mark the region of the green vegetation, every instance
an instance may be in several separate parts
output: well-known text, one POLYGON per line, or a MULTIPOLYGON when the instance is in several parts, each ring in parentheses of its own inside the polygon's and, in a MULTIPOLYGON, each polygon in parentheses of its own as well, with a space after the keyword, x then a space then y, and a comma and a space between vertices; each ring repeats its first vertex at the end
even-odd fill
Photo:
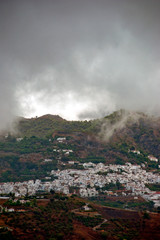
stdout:
MULTIPOLYGON (((79 200, 73 198, 69 198, 62 194, 57 194, 59 193, 52 192, 50 200, 47 204, 43 206, 34 204, 36 199, 30 200, 30 204, 26 203, 22 205, 19 201, 15 203, 10 200, 5 205, 16 206, 22 206, 28 209, 30 213, 21 213, 21 215, 16 212, 10 216, 9 220, 6 219, 7 223, 12 227, 20 228, 24 233, 30 233, 34 234, 36 228, 37 235, 41 236, 41 237, 45 236, 45 239, 69 239, 73 232, 73 221, 75 218, 74 213, 72 213, 72 210, 81 207, 85 204, 79 200)), ((37 239, 39 238, 34 238, 37 239)))
POLYGON ((16 240, 16 239, 13 235, 11 230, 6 227, 2 227, 4 226, 0 227, 0 239, 3 240, 16 240))
MULTIPOLYGON (((58 116, 46 115, 39 118, 25 119, 21 119, 17 125, 18 133, 18 137, 23 137, 23 140, 19 141, 16 140, 16 136, 9 134, 7 138, 1 138, 0 143, 0 182, 15 181, 21 181, 33 179, 44 179, 48 172, 49 172, 53 169, 63 169, 68 168, 68 161, 73 160, 79 161, 81 163, 88 162, 92 162, 96 164, 100 162, 105 163, 113 163, 122 165, 128 162, 135 164, 145 164, 146 169, 153 170, 159 172, 158 167, 159 163, 150 161, 147 156, 150 154, 155 154, 155 157, 159 158, 159 142, 160 138, 159 123, 157 119, 152 125, 152 119, 139 112, 139 118, 136 123, 129 119, 123 129, 116 129, 116 130, 107 142, 106 142, 101 139, 102 125, 108 124, 103 134, 107 134, 107 128, 122 120, 127 113, 123 110, 120 110, 104 118, 90 121, 66 121, 58 116), (57 141, 57 137, 66 137, 66 141, 61 143, 57 141), (65 154, 64 149, 70 149, 74 151, 68 155, 65 154), (130 151, 134 149, 140 150, 141 154, 136 154, 130 151), (44 159, 50 158, 52 162, 44 162, 44 159), (66 165, 59 164, 59 160, 63 161, 66 165)), ((84 168, 77 163, 69 168, 83 169, 84 168)))
POLYGON ((127 203, 124 201, 115 201, 111 202, 105 202, 105 204, 103 205, 116 208, 128 209, 132 209, 147 210, 153 211, 154 209, 154 203, 152 201, 146 202, 147 201, 143 202, 127 202, 127 203))
POLYGON ((13 201, 9 200, 6 205, 7 207, 12 206, 16 209, 23 209, 24 211, 11 213, 7 212, 1 212, 1 222, 4 225, 0 227, 0 239, 4 240, 9 239, 36 239, 34 240, 43 239, 55 240, 84 239, 87 235, 93 236, 100 240, 107 239, 111 239, 115 240, 122 239, 129 239, 127 240, 139 239, 139 235, 142 229, 145 231, 147 220, 152 219, 153 221, 153 214, 146 211, 147 210, 142 211, 142 215, 136 211, 132 212, 116 209, 112 210, 93 204, 88 204, 88 206, 92 208, 90 214, 82 210, 82 206, 86 205, 86 201, 80 199, 76 197, 68 197, 62 194, 56 193, 52 189, 50 194, 47 194, 47 198, 42 200, 29 199, 31 200, 29 201, 37 204, 20 204, 18 200, 15 204, 13 201))
POLYGON ((148 212, 144 212, 143 218, 146 219, 150 219, 150 216, 148 212))
POLYGON ((105 163, 106 161, 104 157, 97 156, 91 155, 93 156, 89 156, 85 158, 79 159, 78 158, 79 162, 84 163, 92 162, 93 163, 97 164, 101 162, 101 163, 105 163))
POLYGON ((16 137, 14 141, 13 141, 9 139, 5 140, 7 141, 0 142, 0 150, 2 150, 6 152, 12 152, 20 154, 37 153, 41 152, 46 146, 48 149, 48 151, 52 149, 50 149, 51 145, 47 138, 40 138, 33 136, 31 137, 24 137, 24 139, 20 141, 16 141, 16 137))
POLYGON ((99 216, 93 217, 85 216, 81 216, 75 215, 74 218, 85 225, 85 226, 90 227, 94 227, 98 225, 103 222, 103 219, 99 216))
POLYGON ((52 115, 47 115, 37 118, 33 118, 29 120, 27 119, 22 119, 19 123, 17 127, 22 136, 26 136, 30 137, 34 135, 42 138, 46 136, 51 136, 53 132, 59 132, 57 131, 66 132, 75 132, 73 131, 79 132, 83 132, 88 131, 88 130, 91 126, 91 121, 67 121, 58 116, 52 115))
MULTIPOLYGON (((39 118, 27 119, 21 119, 17 126, 18 132, 17 136, 9 134, 8 138, 1 138, 0 143, 0 182, 15 181, 21 181, 33 179, 40 179, 44 181, 46 176, 51 170, 56 169, 74 168, 83 169, 83 166, 77 163, 69 166, 68 161, 73 160, 82 163, 92 162, 96 164, 100 162, 110 164, 114 163, 122 165, 128 162, 135 164, 145 164, 145 168, 159 172, 158 167, 159 163, 150 161, 147 156, 152 154, 159 159, 160 127, 159 120, 154 120, 142 114, 140 114, 136 122, 129 118, 124 128, 116 129, 115 127, 123 118, 126 113, 122 110, 109 115, 103 119, 88 121, 67 121, 57 116, 47 115, 39 118), (105 135, 112 126, 115 130, 112 136, 105 142, 105 135), (66 137, 66 141, 60 142, 56 139, 59 137, 66 137), (66 149, 74 151, 68 155, 64 154, 66 149), (136 154, 128 150, 135 150, 139 150, 141 154, 136 154), (15 137, 24 137, 21 141, 17 141, 15 137), (49 162, 44 160, 49 158, 49 162), (105 126, 104 131, 102 125, 105 126)), ((91 215, 83 214, 82 207, 86 204, 75 196, 67 197, 62 194, 58 194, 51 190, 51 194, 45 195, 43 191, 44 203, 38 205, 38 200, 28 196, 23 199, 30 200, 23 204, 18 200, 14 202, 15 196, 9 195, 13 199, 6 202, 6 206, 12 206, 16 208, 20 208, 27 209, 28 212, 22 213, 14 212, 14 214, 10 213, 2 213, 1 216, 11 228, 20 229, 22 234, 28 234, 29 238, 37 240, 42 239, 56 240, 61 239, 72 239, 74 232, 74 225, 77 224, 88 227, 92 228, 102 223, 98 230, 104 230, 96 239, 134 239, 140 228, 140 223, 137 219, 133 221, 122 219, 111 219, 103 223, 104 218, 91 215), (81 209, 81 215, 76 214, 75 209, 81 209)), ((91 199, 91 200, 106 206, 117 208, 139 210, 144 212, 143 218, 143 222, 151 217, 151 214, 147 215, 147 211, 153 211, 153 202, 128 200, 124 201, 124 198, 109 197, 104 194, 100 195, 91 199)), ((120 192, 124 187, 118 182, 115 184, 111 183, 106 185, 102 190, 115 191, 120 192)), ((2 226, 0 229, 0 239, 14 239, 10 230, 2 226)), ((146 186, 153 191, 160 191, 160 184, 150 184, 146 186)), ((70 187, 70 192, 77 192, 77 187, 70 187)), ((107 175, 109 172, 99 172, 100 175, 107 175)), ((37 197, 41 198, 42 191, 37 197)))
POLYGON ((4 203, 4 206, 21 206, 32 207, 37 206, 37 202, 35 198, 34 199, 30 199, 30 201, 25 201, 23 204, 19 199, 15 201, 14 201, 10 199, 4 203))
POLYGON ((127 219, 119 219, 113 218, 103 224, 101 224, 100 228, 97 230, 106 231, 101 233, 105 233, 101 236, 104 236, 104 240, 105 239, 109 238, 108 239, 131 240, 136 238, 139 234, 140 227, 140 223, 139 219, 133 220, 127 219))
POLYGON ((12 141, 9 139, 0 142, 0 166, 3 171, 0 176, 0 182, 17 181, 21 181, 33 179, 34 180, 38 178, 42 179, 46 176, 47 172, 53 169, 57 169, 57 161, 53 152, 53 147, 51 143, 46 139, 42 139, 34 136, 29 138, 26 137, 22 140, 20 142, 16 141, 12 141), (51 158, 52 161, 44 163, 44 158, 51 158))
POLYGON ((125 209, 129 209, 141 211, 147 211, 145 210, 151 211, 155 211, 154 204, 154 202, 152 201, 136 201, 132 199, 133 200, 128 200, 126 197, 125 201, 123 197, 123 200, 120 200, 113 196, 112 197, 108 197, 102 194, 101 195, 94 197, 89 198, 89 200, 94 202, 94 203, 103 205, 104 206, 115 208, 125 209))
POLYGON ((152 191, 160 191, 160 184, 146 184, 146 187, 150 189, 152 191))
POLYGON ((122 119, 126 112, 125 110, 121 109, 121 110, 113 112, 113 113, 108 116, 105 117, 106 120, 110 120, 108 121, 112 124, 114 124, 122 119))
POLYGON ((111 191, 121 190, 125 188, 123 186, 118 180, 115 184, 113 183, 106 184, 102 189, 104 192, 104 190, 111 191))

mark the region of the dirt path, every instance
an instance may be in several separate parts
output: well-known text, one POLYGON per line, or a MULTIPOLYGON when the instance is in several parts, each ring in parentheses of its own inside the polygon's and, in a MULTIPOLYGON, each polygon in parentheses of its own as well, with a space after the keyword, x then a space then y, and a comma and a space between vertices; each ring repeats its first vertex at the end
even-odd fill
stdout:
POLYGON ((95 231, 99 228, 102 227, 100 226, 109 220, 105 219, 104 220, 104 221, 98 225, 94 227, 93 228, 94 232, 95 231))

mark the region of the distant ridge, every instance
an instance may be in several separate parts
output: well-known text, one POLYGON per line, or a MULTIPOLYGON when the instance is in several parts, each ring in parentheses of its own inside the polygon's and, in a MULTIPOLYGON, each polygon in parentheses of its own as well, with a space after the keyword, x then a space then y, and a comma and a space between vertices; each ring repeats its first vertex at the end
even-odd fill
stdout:
POLYGON ((50 137, 54 135, 59 132, 62 133, 72 134, 75 132, 80 132, 86 135, 91 139, 95 138, 99 141, 106 143, 112 146, 114 145, 118 146, 124 143, 128 146, 133 146, 137 149, 141 149, 150 153, 158 157, 160 156, 160 118, 147 115, 142 112, 135 112, 122 110, 118 110, 103 118, 87 121, 68 121, 62 118, 58 115, 54 115, 48 114, 39 117, 28 119, 22 118, 16 123, 18 132, 17 137, 27 137, 36 136, 42 138, 50 137))
POLYGON ((58 115, 46 114, 47 115, 42 115, 42 116, 35 118, 38 119, 45 119, 58 120, 56 121, 60 120, 67 121, 58 115))

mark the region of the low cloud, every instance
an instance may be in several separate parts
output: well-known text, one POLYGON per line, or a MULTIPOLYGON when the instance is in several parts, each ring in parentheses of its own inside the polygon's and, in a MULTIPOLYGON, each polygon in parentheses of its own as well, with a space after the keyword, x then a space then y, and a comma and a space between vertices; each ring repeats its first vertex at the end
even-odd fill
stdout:
POLYGON ((124 128, 127 126, 134 124, 139 124, 139 120, 146 116, 141 113, 136 112, 132 112, 124 110, 120 110, 115 112, 107 118, 102 119, 101 128, 99 133, 98 134, 98 138, 103 141, 106 142, 108 142, 115 133, 124 128))
POLYGON ((0 28, 1 32, 0 41, 0 109, 1 113, 0 122, 0 128, 4 128, 16 115, 33 116, 47 113, 58 114, 68 119, 86 119, 102 117, 112 112, 117 109, 124 108, 131 110, 137 110, 149 112, 159 115, 160 103, 160 73, 159 69, 160 59, 159 41, 160 37, 160 18, 159 14, 160 8, 160 2, 153 0, 148 0, 136 1, 127 0, 76 1, 71 0, 63 1, 51 1, 53 0, 39 1, 30 0, 26 1, 20 0, 11 1, 7 0, 0 3, 0 28))

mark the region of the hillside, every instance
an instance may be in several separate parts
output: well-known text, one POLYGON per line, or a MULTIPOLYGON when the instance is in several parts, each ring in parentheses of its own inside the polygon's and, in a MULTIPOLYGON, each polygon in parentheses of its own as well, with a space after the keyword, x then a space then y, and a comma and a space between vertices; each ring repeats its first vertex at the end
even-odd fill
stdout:
POLYGON ((29 119, 25 119, 25 118, 19 121, 16 126, 17 132, 18 135, 23 137, 25 136, 29 137, 34 136, 41 137, 43 138, 50 135, 55 131, 63 131, 67 132, 78 131, 83 131, 81 132, 87 131, 90 126, 91 126, 91 122, 84 121, 68 121, 64 119, 57 115, 48 115, 50 114, 39 117, 29 119))
MULTIPOLYGON (((132 113, 120 110, 104 118, 90 121, 67 121, 58 116, 50 115, 46 115, 38 118, 26 119, 21 119, 16 127, 19 133, 15 135, 11 134, 1 138, 0 143, 0 181, 11 181, 35 179, 38 178, 43 179, 49 170, 58 168, 62 169, 66 167, 62 164, 70 161, 75 160, 81 163, 90 162, 96 163, 101 162, 108 164, 112 163, 120 164, 124 164, 127 162, 134 164, 145 164, 146 168, 155 171, 159 171, 159 162, 151 161, 147 158, 150 154, 160 160, 160 119, 158 118, 148 116, 142 113, 132 113), (66 149, 71 149, 72 153, 67 156, 65 154, 66 149), (50 158, 52 162, 45 163, 44 159, 50 158), (57 141, 59 137, 65 138, 65 141, 57 141), (139 150, 140 154, 133 153, 139 150), (62 163, 58 162, 61 158, 62 163)), ((67 163, 66 168, 69 167, 67 163)))
POLYGON ((42 138, 45 138, 46 136, 50 136, 56 132, 61 132, 67 134, 71 134, 75 132, 80 132, 84 133, 89 136, 93 139, 103 143, 111 146, 117 144, 124 143, 131 147, 139 148, 144 151, 147 151, 147 153, 155 155, 156 157, 160 157, 159 155, 160 151, 160 118, 145 115, 144 113, 131 112, 120 110, 112 114, 101 119, 94 120, 88 121, 69 121, 65 120, 58 116, 52 115, 46 115, 38 118, 26 119, 19 121, 17 127, 19 137, 29 137, 34 136, 42 138))
POLYGON ((101 240, 105 239, 114 240, 126 239, 135 240, 154 240, 159 239, 160 235, 159 231, 160 223, 160 218, 159 214, 150 213, 125 210, 103 207, 73 196, 70 197, 52 192, 52 194, 42 195, 38 197, 46 197, 43 199, 30 198, 20 199, 16 201, 11 200, 5 201, 0 200, 0 204, 4 207, 9 209, 11 208, 15 210, 11 212, 4 211, 1 213, 0 226, 1 224, 0 233, 0 240, 11 239, 17 240, 26 239, 42 240, 46 239, 51 240, 51 239, 58 240, 92 240, 97 239, 101 240), (88 210, 84 210, 86 206, 89 206, 88 210))
MULTIPOLYGON (((121 110, 103 118, 90 121, 68 121, 58 116, 52 115, 47 115, 37 118, 28 119, 20 118, 13 132, 1 136, 0 143, 0 167, 1 197, 6 196, 10 198, 9 200, 0 199, 1 214, 0 223, 0 239, 42 239, 57 240, 62 239, 66 240, 99 239, 119 240, 123 239, 138 240, 154 240, 159 239, 159 208, 155 209, 153 200, 146 201, 141 195, 136 195, 129 189, 125 188, 126 185, 114 179, 118 175, 118 179, 123 180, 127 174, 132 174, 133 182, 136 172, 140 171, 140 174, 136 176, 136 185, 141 179, 141 173, 148 172, 148 176, 155 175, 160 173, 160 119, 152 116, 148 116, 142 113, 129 112, 121 110), (62 187, 68 187, 69 192, 68 196, 56 192, 56 188, 49 188, 50 184, 56 184, 62 181, 62 187), (80 187, 92 192, 85 198, 77 198, 80 196, 80 187), (82 173, 85 168, 85 164, 91 164, 90 173, 94 172, 93 176, 86 171, 85 173, 87 177, 82 173), (30 194, 29 190, 34 190, 37 178, 40 183, 40 185, 45 187, 35 189, 35 194, 30 194), (70 185, 63 186, 62 178, 59 179, 62 174, 65 180, 70 179, 70 185), (110 179, 105 185, 100 186, 98 179, 110 179), (18 197, 14 194, 19 191, 24 193, 18 197), (100 170, 96 171, 97 166, 103 164, 103 169, 99 166, 100 170), (84 205, 89 206, 89 210, 84 210, 84 205), (64 172, 70 169, 71 173, 68 175, 64 172), (51 174, 51 171, 59 173, 59 175, 51 174), (78 171, 84 176, 81 180, 78 171), (80 181, 79 186, 74 183, 80 181), (115 165, 118 169, 118 174, 115 169, 115 165), (92 195, 96 190, 98 194, 92 195), (7 212, 11 208, 13 212, 7 212), (111 166, 108 170, 102 171, 107 168, 111 166), (9 189, 5 192, 3 188, 9 189), (137 171, 134 165, 138 166, 137 171), (131 165, 133 170, 130 172, 131 165)), ((160 183, 150 181, 146 187, 158 193, 160 188, 160 183)), ((132 181, 129 177, 128 182, 132 181)))

